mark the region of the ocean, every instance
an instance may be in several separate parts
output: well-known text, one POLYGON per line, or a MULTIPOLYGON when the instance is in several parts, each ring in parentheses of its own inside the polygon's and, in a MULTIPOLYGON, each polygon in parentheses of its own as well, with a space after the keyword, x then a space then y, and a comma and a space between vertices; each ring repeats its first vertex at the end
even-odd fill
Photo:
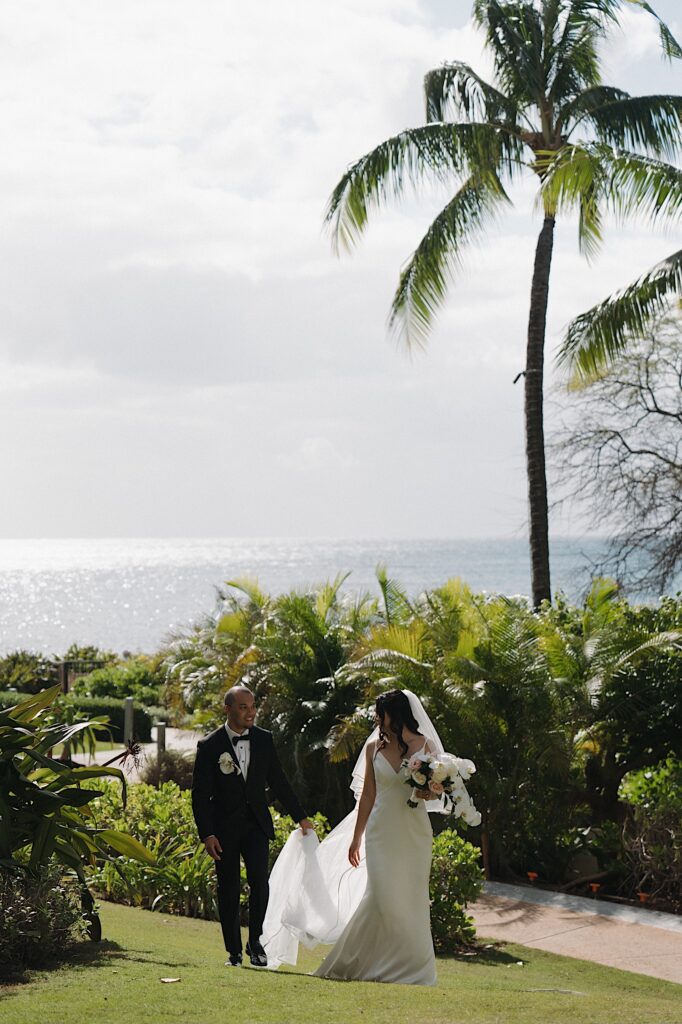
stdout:
MULTIPOLYGON (((412 596, 458 575, 477 591, 499 592, 509 595, 528 594, 530 574, 526 539, 424 540, 184 539, 91 539, 0 540, 0 654, 22 648, 53 655, 62 654, 71 643, 90 644, 116 651, 153 652, 172 634, 216 608, 216 588, 243 575, 257 578, 262 588, 272 593, 310 586, 347 571, 351 574, 344 586, 345 592, 378 592, 374 568, 381 562, 412 596)), ((580 599, 589 581, 591 561, 600 553, 604 542, 594 538, 553 538, 551 545, 553 590, 561 589, 572 599, 580 599)))

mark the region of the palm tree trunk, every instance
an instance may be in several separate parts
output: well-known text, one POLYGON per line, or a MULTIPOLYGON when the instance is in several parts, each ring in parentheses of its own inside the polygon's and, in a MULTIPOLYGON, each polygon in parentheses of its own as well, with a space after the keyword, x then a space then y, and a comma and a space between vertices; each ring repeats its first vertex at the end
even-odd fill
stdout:
POLYGON ((529 505, 529 536, 530 544, 533 604, 537 608, 543 600, 551 600, 548 525, 548 511, 543 418, 543 395, 544 349, 549 282, 553 245, 555 218, 546 215, 537 243, 531 292, 525 377, 525 407, 526 453, 529 505))

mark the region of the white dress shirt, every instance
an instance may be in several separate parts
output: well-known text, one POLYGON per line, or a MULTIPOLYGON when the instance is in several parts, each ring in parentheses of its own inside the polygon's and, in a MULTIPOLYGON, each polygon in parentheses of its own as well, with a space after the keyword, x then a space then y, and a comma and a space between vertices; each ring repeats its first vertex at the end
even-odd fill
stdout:
MULTIPOLYGON (((226 722, 225 727, 227 733, 233 745, 241 773, 246 782, 248 774, 248 770, 250 762, 250 741, 234 742, 240 734, 233 731, 226 722)), ((248 735, 250 730, 246 729, 241 735, 248 735)))

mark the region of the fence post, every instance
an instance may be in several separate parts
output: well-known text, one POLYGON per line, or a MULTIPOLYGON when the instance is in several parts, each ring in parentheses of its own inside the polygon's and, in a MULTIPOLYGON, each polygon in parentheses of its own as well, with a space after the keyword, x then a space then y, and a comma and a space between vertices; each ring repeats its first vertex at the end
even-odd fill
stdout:
POLYGON ((155 724, 157 733, 157 754, 159 759, 166 749, 166 722, 157 720, 155 724))
POLYGON ((124 700, 124 720, 123 741, 126 746, 132 742, 134 729, 134 702, 132 697, 126 697, 124 700))

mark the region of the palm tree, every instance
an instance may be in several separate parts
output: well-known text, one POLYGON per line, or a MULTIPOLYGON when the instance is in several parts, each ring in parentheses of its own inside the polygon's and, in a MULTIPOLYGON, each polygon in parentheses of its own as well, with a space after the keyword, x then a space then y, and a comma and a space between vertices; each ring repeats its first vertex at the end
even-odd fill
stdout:
POLYGON ((326 215, 336 245, 351 246, 365 229, 370 209, 425 180, 448 185, 457 182, 453 196, 436 217, 402 271, 388 321, 406 346, 425 344, 435 314, 445 297, 449 278, 463 260, 464 249, 511 200, 505 187, 530 169, 540 184, 538 204, 543 214, 532 277, 525 371, 525 424, 533 604, 551 599, 543 410, 544 347, 549 284, 556 215, 560 208, 578 205, 580 249, 590 257, 600 241, 602 208, 610 200, 615 205, 620 151, 634 149, 642 172, 631 205, 638 209, 662 201, 663 175, 652 173, 680 149, 682 97, 667 95, 635 97, 601 82, 599 46, 625 3, 635 3, 658 19, 664 50, 669 57, 682 57, 682 50, 664 24, 644 0, 473 0, 473 17, 485 35, 494 63, 494 84, 484 81, 470 66, 456 60, 430 72, 425 77, 426 124, 391 137, 351 165, 332 193, 326 215), (584 150, 593 160, 591 180, 585 177, 586 162, 576 158, 584 150), (573 138, 578 131, 586 133, 582 147, 573 138), (563 174, 552 175, 558 161, 563 174))

